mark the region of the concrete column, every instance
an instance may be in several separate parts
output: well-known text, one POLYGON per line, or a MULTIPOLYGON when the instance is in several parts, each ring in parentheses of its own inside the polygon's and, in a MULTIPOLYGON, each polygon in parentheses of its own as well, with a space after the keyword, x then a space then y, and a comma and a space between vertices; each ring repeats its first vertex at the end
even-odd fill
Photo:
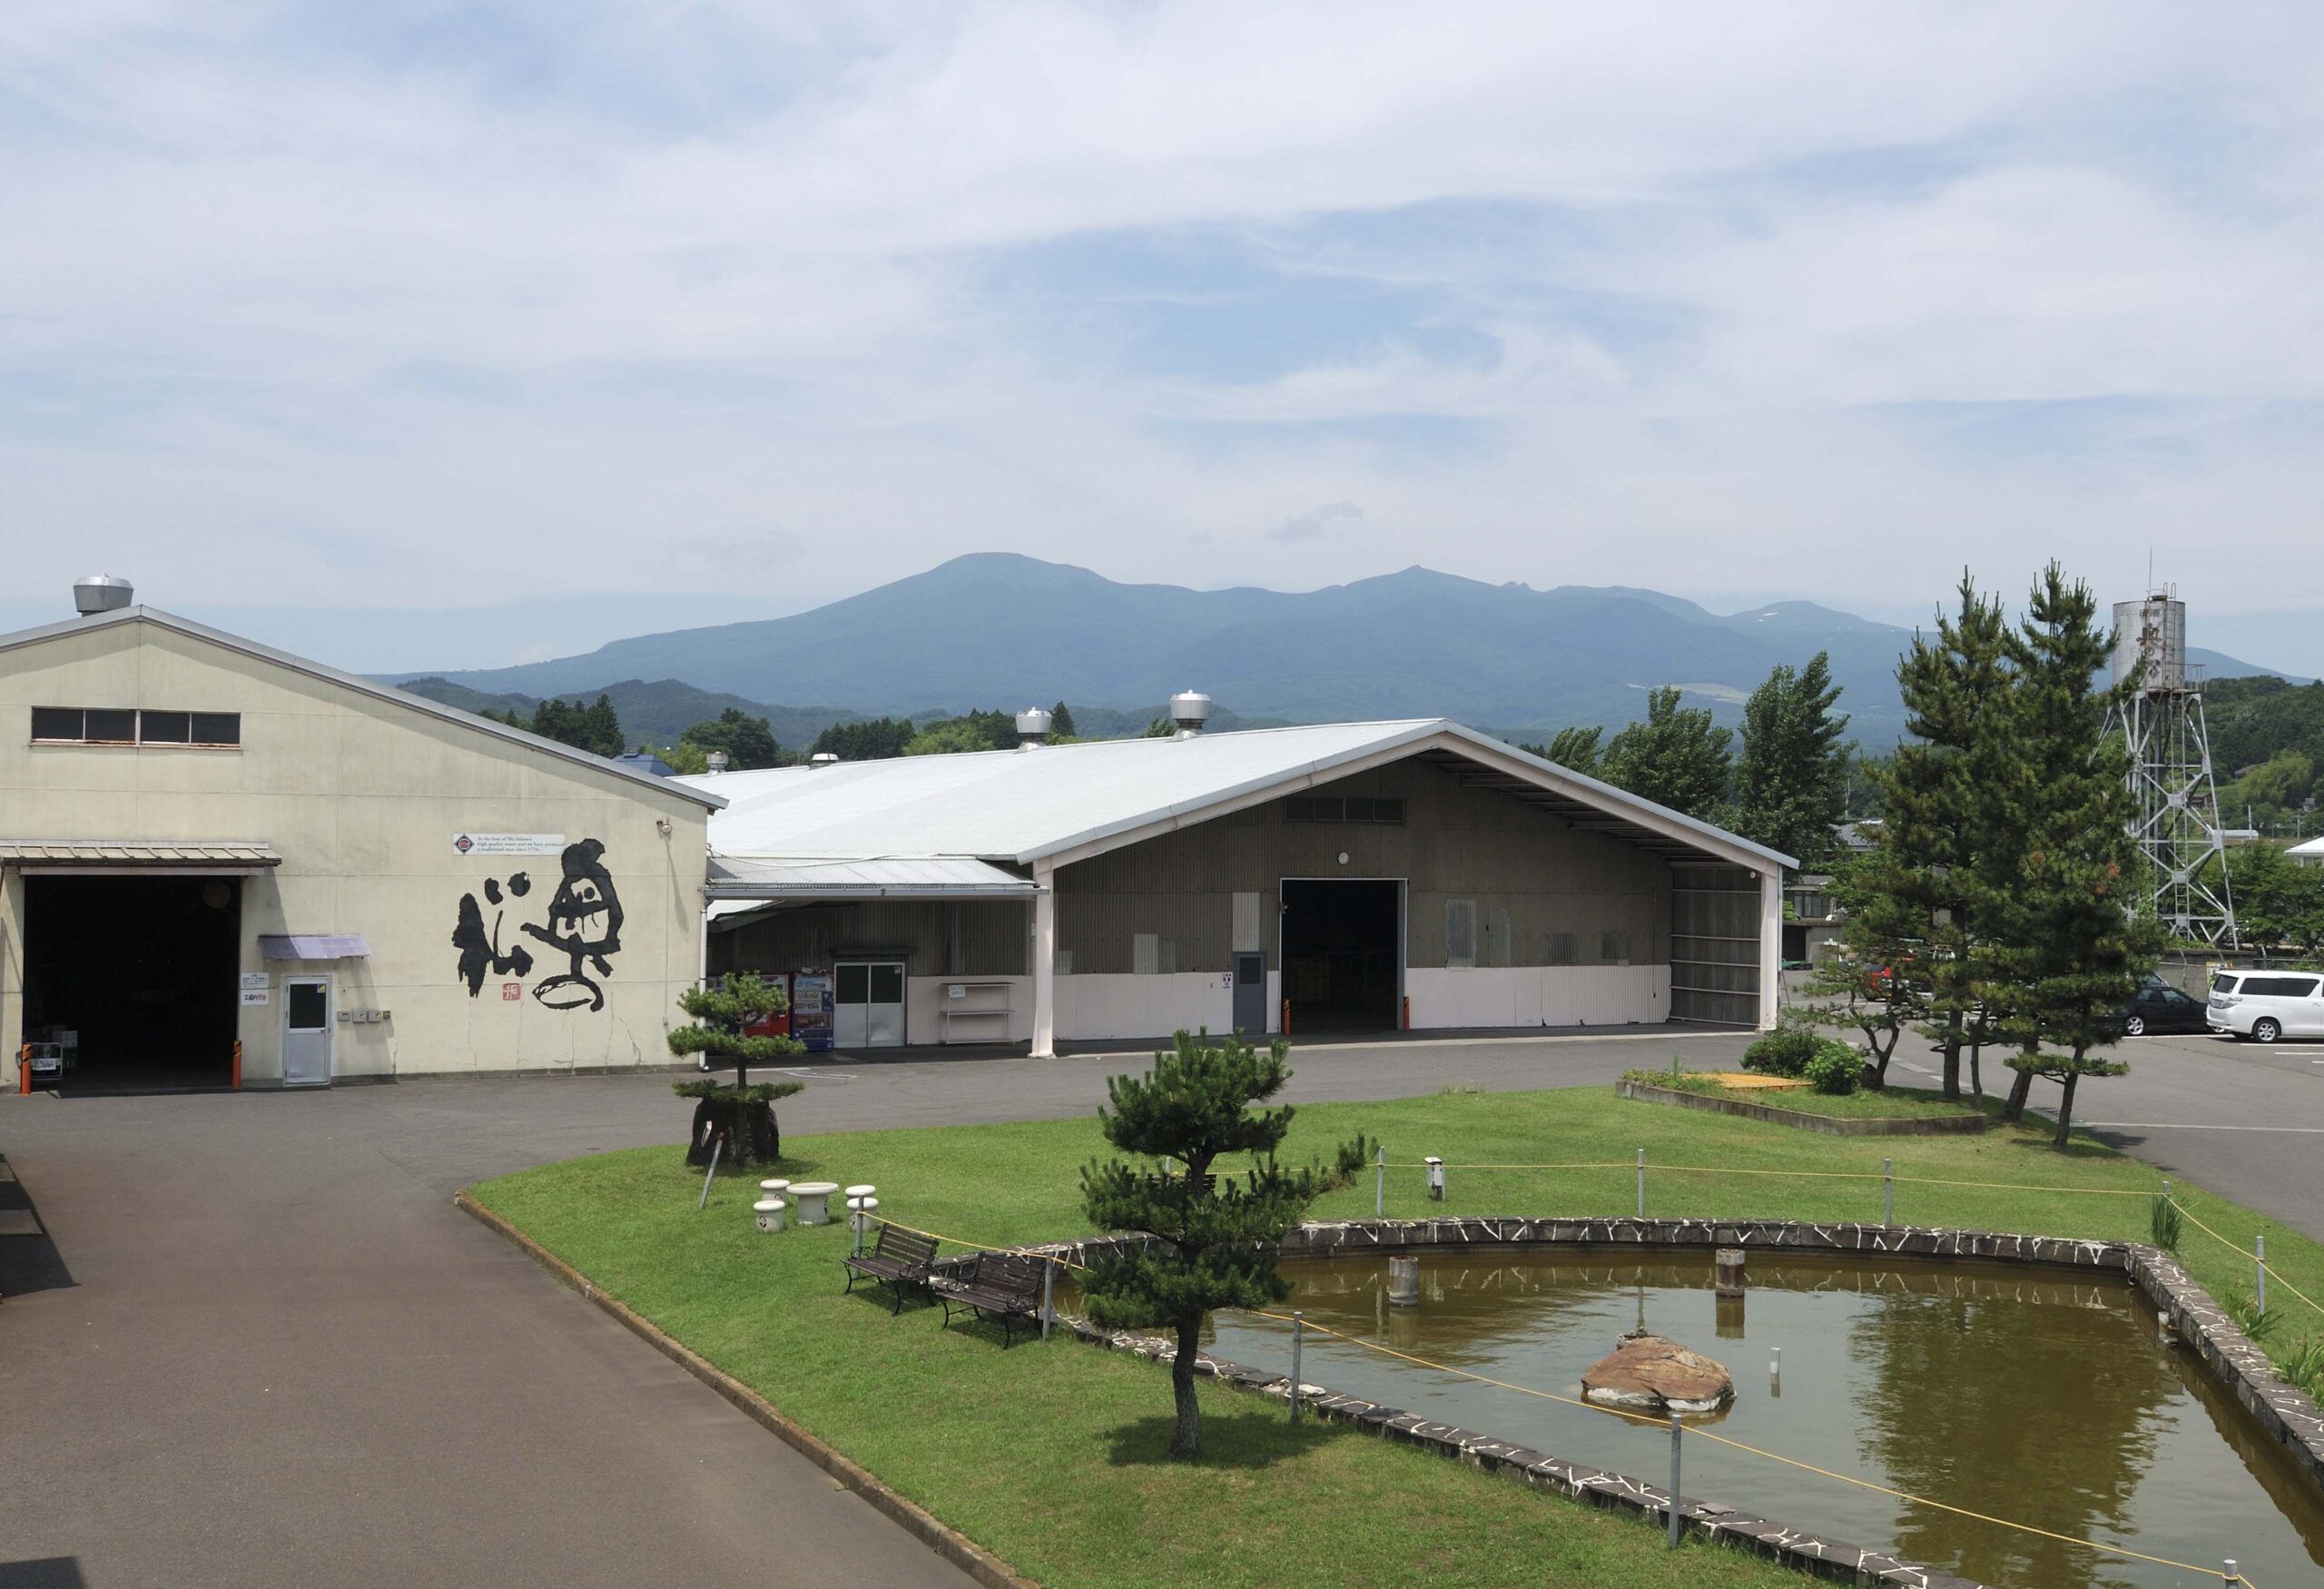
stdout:
POLYGON ((1031 1053, 1035 1057, 1052 1057, 1055 1051, 1055 969, 1057 947, 1055 868, 1049 862, 1036 862, 1033 873, 1039 891, 1032 903, 1032 938, 1030 949, 1033 998, 1031 1053))
POLYGON ((1783 913, 1783 878, 1780 869, 1761 874, 1761 907, 1759 931, 1760 1003, 1758 1024, 1760 1031, 1770 1031, 1777 1023, 1780 995, 1783 913))

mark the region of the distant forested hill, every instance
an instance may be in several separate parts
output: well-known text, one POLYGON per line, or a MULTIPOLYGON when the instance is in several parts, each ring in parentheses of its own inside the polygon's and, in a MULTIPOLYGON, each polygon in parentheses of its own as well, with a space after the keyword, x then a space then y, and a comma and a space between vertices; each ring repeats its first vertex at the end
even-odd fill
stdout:
MULTIPOLYGON (((687 725, 717 718, 721 711, 733 706, 753 717, 765 717, 778 743, 787 751, 802 750, 832 725, 860 720, 861 714, 842 709, 769 705, 731 694, 704 690, 671 678, 652 682, 632 679, 583 690, 557 692, 557 698, 589 704, 602 692, 610 696, 629 745, 671 745, 687 725)), ((398 686, 429 699, 472 712, 513 710, 528 718, 542 697, 515 692, 486 693, 436 676, 405 680, 398 686)))

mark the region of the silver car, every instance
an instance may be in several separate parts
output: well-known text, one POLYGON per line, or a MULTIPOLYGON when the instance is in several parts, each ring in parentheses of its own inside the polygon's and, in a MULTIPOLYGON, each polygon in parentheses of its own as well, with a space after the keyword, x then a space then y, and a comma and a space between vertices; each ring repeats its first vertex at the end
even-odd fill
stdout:
POLYGON ((2207 1028, 2269 1044, 2287 1037, 2324 1037, 2324 977, 2311 972, 2242 971, 2215 972, 2205 1014, 2207 1028))

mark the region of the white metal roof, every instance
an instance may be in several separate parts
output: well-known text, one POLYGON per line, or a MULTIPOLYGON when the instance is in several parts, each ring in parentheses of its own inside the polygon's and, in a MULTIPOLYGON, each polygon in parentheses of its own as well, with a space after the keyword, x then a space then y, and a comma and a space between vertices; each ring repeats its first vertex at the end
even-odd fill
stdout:
POLYGON ((1374 766, 1417 755, 1443 765, 1468 783, 1485 785, 1678 858, 1720 860, 1762 872, 1797 865, 1794 859, 1555 765, 1445 719, 1413 719, 1148 738, 695 775, 679 782, 714 786, 730 804, 710 819, 711 851, 732 867, 744 858, 863 860, 877 857, 969 856, 1027 865, 1042 861, 1064 864, 1374 766))
POLYGON ((681 786, 681 780, 655 775, 400 689, 142 604, 0 636, 0 651, 32 646, 74 634, 130 623, 150 624, 366 695, 563 761, 586 766, 630 783, 668 793, 715 811, 724 802, 716 792, 681 786))
POLYGON ((2285 852, 2288 855, 2303 858, 2311 857, 2324 858, 2324 837, 2318 837, 2290 847, 2285 852))
POLYGON ((1022 897, 1038 893, 1038 886, 1029 879, 982 860, 961 856, 886 856, 871 858, 788 858, 713 857, 705 893, 712 900, 898 897, 955 898, 1022 897))

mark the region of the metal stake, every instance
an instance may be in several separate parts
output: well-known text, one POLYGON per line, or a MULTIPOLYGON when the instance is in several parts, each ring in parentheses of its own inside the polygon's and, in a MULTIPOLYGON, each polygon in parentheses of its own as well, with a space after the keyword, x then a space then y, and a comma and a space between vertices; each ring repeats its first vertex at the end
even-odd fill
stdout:
POLYGON ((2231 1589, 2245 1583, 2238 1570, 2238 1564, 2236 1558, 2226 1558, 2224 1562, 2225 1573, 2223 1583, 2231 1589))
POLYGON ((1670 1416, 1670 1458, 1668 1499, 1668 1542, 1669 1549, 1677 1549, 1680 1542, 1681 1422, 1679 1415, 1674 1411, 1670 1416))
POLYGON ((1053 1317, 1053 1284, 1056 1264, 1052 1257, 1044 1254, 1040 1323, 1040 1338, 1045 1341, 1050 1337, 1053 1317))
POLYGON ((2257 1283, 2256 1291, 2258 1310, 2264 1315, 2267 1308, 2267 1268, 2265 1259, 2264 1232, 2255 1235, 2255 1255, 2257 1283))
POLYGON ((1637 1217, 1643 1219, 1646 1212, 1646 1150, 1640 1146, 1637 1155, 1637 1217))
POLYGON ((1384 1143, 1378 1146, 1375 1189, 1375 1218, 1384 1218, 1384 1197, 1385 1173, 1384 1143))
POLYGON ((1884 1158, 1884 1227, 1894 1227, 1894 1183, 1891 1160, 1884 1158))
POLYGON ((716 1132, 714 1136, 714 1151, 705 1178, 698 1207, 698 1212, 706 1207, 707 1195, 713 1181, 720 1155, 723 1150, 724 1132, 716 1132))
POLYGON ((1299 1422, 1301 1399, 1302 1350, 1304 1333, 1304 1311, 1295 1309, 1293 1316, 1289 1411, 1289 1421, 1295 1426, 1299 1422))

